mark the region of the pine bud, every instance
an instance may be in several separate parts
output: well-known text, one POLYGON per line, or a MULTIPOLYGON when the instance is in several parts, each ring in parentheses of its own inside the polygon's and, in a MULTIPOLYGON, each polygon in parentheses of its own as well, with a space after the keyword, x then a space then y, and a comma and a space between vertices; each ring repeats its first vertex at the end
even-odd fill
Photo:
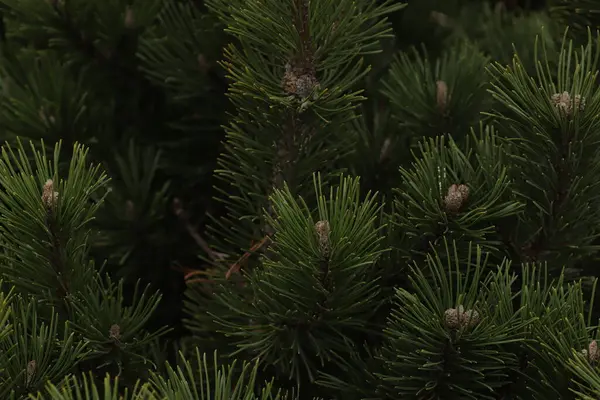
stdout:
POLYGON ((103 47, 98 47, 98 50, 101 55, 107 60, 113 59, 112 58, 114 54, 113 50, 106 46, 101 46, 103 47))
POLYGON ((445 81, 439 80, 436 83, 436 99, 437 105, 439 110, 443 113, 445 112, 449 101, 448 87, 445 81))
POLYGON ((37 370, 37 364, 35 360, 32 360, 28 362, 26 369, 26 386, 29 386, 34 377, 37 370))
POLYGON ((479 323, 480 317, 478 312, 474 310, 469 310, 461 313, 461 324, 464 326, 468 327, 472 327, 479 323))
POLYGON ((459 329, 460 327, 460 320, 458 310, 454 308, 450 308, 445 311, 444 316, 444 321, 446 326, 451 329, 459 329))
POLYGON ((313 72, 302 68, 297 68, 288 63, 285 68, 286 70, 282 82, 283 89, 286 93, 296 95, 303 98, 308 97, 312 91, 318 84, 318 82, 313 72))
POLYGON ((173 203, 173 208, 175 215, 179 217, 179 216, 183 215, 184 212, 182 203, 180 199, 178 198, 174 198, 173 203))
POLYGON ((323 256, 328 257, 330 252, 330 241, 329 237, 330 231, 330 226, 328 221, 323 220, 319 221, 315 224, 315 229, 317 234, 319 246, 321 252, 323 256))
POLYGON ((445 209, 449 212, 454 213, 458 212, 464 205, 467 201, 469 196, 469 189, 467 185, 461 184, 452 184, 448 190, 447 194, 444 199, 444 205, 445 209))
POLYGON ((598 349, 598 345, 595 339, 588 345, 588 349, 586 349, 582 350, 582 354, 591 362, 598 362, 600 359, 600 350, 598 349))
POLYGON ((380 153, 379 161, 380 163, 384 161, 388 158, 390 152, 391 144, 391 140, 389 137, 384 140, 380 153))
POLYGON ((125 14, 124 21, 124 25, 127 29, 131 29, 135 27, 135 19, 133 11, 131 7, 127 7, 125 14))
POLYGON ((575 95, 573 99, 570 94, 566 90, 562 93, 557 93, 552 95, 551 100, 557 110, 562 113, 569 117, 572 116, 575 109, 583 111, 585 107, 585 98, 579 95, 575 95))
POLYGON ((442 27, 449 28, 453 25, 451 20, 449 16, 443 13, 436 11, 432 11, 430 14, 430 18, 436 23, 440 25, 442 27))
POLYGON ((303 74, 298 77, 296 83, 296 92, 299 96, 304 98, 308 96, 316 85, 317 85, 317 81, 315 77, 311 74, 303 74))
POLYGON ((50 115, 47 113, 44 107, 41 107, 38 112, 38 114, 40 118, 45 124, 48 127, 56 122, 56 120, 54 116, 50 114, 50 115))
POLYGON ((451 329, 469 328, 475 326, 479 322, 480 318, 479 314, 476 310, 471 310, 465 311, 463 306, 461 305, 457 308, 451 308, 446 310, 444 314, 444 321, 446 326, 451 329))
POLYGON ((114 324, 110 327, 109 334, 109 338, 114 341, 117 342, 119 342, 121 337, 120 327, 118 324, 114 324))
POLYGON ((203 54, 199 54, 197 57, 198 64, 201 71, 204 72, 208 71, 209 67, 208 61, 207 61, 205 56, 203 54))
POLYGON ((43 187, 41 200, 47 209, 51 209, 56 206, 58 199, 59 193, 54 190, 53 179, 48 179, 43 187))
POLYGON ((130 221, 135 219, 136 211, 134 203, 131 200, 127 200, 125 204, 125 215, 126 219, 130 221))

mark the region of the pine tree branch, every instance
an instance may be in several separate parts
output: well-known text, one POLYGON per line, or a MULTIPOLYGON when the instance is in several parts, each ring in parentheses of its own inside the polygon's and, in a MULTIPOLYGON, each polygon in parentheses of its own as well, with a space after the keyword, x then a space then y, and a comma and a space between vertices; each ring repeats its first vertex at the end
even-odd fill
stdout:
POLYGON ((66 279, 67 275, 67 270, 66 255, 62 248, 61 240, 56 222, 53 216, 53 211, 48 209, 47 224, 51 238, 51 254, 49 259, 51 266, 56 273, 57 280, 59 285, 56 290, 58 297, 64 301, 70 293, 69 283, 66 279))
MULTIPOLYGON (((293 57, 289 65, 289 75, 284 77, 283 85, 294 93, 303 90, 300 86, 301 82, 307 81, 313 85, 316 81, 316 72, 314 64, 313 45, 309 27, 308 0, 294 0, 294 26, 300 38, 299 54, 293 57)), ((277 145, 276 158, 273 164, 273 190, 282 190, 286 181, 289 186, 295 188, 295 162, 300 154, 299 142, 304 135, 309 141, 311 134, 306 135, 307 126, 303 124, 301 117, 295 109, 291 109, 283 130, 283 134, 277 145)), ((275 233, 265 220, 262 233, 269 236, 275 233)), ((272 211, 269 203, 270 216, 272 211)))
POLYGON ((106 55, 99 51, 93 43, 83 37, 73 22, 68 10, 68 0, 64 0, 64 12, 59 8, 58 1, 52 4, 56 14, 60 21, 62 21, 62 27, 67 36, 77 49, 90 58, 100 62, 101 63, 106 63, 110 60, 106 55))
POLYGON ((226 31, 234 35, 238 41, 225 49, 226 61, 222 63, 231 82, 229 94, 238 111, 228 127, 225 149, 219 160, 218 178, 223 185, 218 185, 219 197, 227 205, 227 215, 208 227, 217 249, 228 254, 243 254, 253 244, 274 232, 264 218, 271 214, 269 198, 275 190, 282 189, 285 181, 292 193, 312 198, 311 175, 318 170, 328 179, 336 176, 340 166, 337 162, 351 151, 353 144, 350 139, 354 133, 350 124, 355 117, 354 110, 363 97, 358 86, 370 69, 364 65, 364 55, 380 52, 380 39, 390 35, 389 23, 381 16, 404 7, 387 0, 382 4, 347 0, 335 5, 326 1, 291 0, 284 2, 272 0, 247 2, 241 1, 211 0, 208 5, 228 27, 226 31), (333 24, 335 34, 329 40, 327 35, 333 24), (273 41, 274 35, 282 39, 273 41))
POLYGON ((542 226, 536 235, 536 237, 522 247, 525 261, 531 262, 535 262, 539 260, 544 252, 551 249, 547 249, 552 239, 552 233, 555 231, 553 223, 560 217, 560 211, 564 206, 567 200, 573 181, 573 173, 567 161, 570 157, 569 146, 573 139, 573 132, 569 129, 566 134, 562 135, 560 147, 553 163, 553 167, 558 173, 556 185, 556 189, 553 195, 554 200, 552 203, 550 213, 544 215, 542 226))

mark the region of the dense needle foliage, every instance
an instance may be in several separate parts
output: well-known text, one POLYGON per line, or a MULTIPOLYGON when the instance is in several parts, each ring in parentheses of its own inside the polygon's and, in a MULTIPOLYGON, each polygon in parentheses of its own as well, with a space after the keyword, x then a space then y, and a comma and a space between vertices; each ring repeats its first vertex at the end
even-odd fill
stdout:
POLYGON ((335 0, 0 0, 0 399, 108 400, 399 399, 597 399, 600 395, 600 358, 596 285, 600 243, 600 5, 591 0, 335 0))

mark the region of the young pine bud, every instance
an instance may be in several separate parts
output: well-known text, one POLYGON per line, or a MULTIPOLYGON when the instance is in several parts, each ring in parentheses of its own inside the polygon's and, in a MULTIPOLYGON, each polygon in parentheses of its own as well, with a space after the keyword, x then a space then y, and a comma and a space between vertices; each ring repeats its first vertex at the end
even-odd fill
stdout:
POLYGON ((318 221, 315 225, 315 230, 317 234, 319 246, 321 252, 323 256, 328 257, 330 252, 330 241, 329 237, 330 231, 330 226, 328 221, 321 220, 323 221, 318 221))
POLYGON ((43 187, 41 200, 47 209, 51 209, 55 207, 57 203, 58 199, 59 193, 54 190, 53 179, 48 179, 43 187))
POLYGON ((469 189, 467 185, 461 184, 454 184, 450 186, 447 194, 444 199, 444 205, 445 209, 449 212, 454 213, 458 212, 464 205, 467 201, 469 196, 469 189))
POLYGON ((38 114, 40 118, 48 128, 49 127, 54 124, 55 124, 56 120, 55 118, 52 114, 48 114, 45 109, 44 107, 41 107, 38 112, 38 114))
POLYGON ((444 314, 444 320, 445 324, 448 328, 453 329, 469 328, 475 326, 479 322, 480 318, 479 314, 476 310, 471 310, 465 311, 462 305, 457 308, 451 308, 446 310, 444 314))
POLYGON ((124 25, 127 29, 131 29, 135 27, 135 17, 133 11, 130 7, 127 7, 125 14, 124 21, 124 25))
POLYGON ((203 73, 206 73, 209 69, 209 64, 206 58, 203 54, 199 54, 197 57, 198 65, 200 69, 203 73))
POLYGON ((460 327, 460 320, 458 311, 454 308, 450 308, 445 311, 444 316, 444 321, 446 326, 451 329, 459 329, 460 327))
POLYGON ((436 82, 436 100, 438 109, 443 113, 446 111, 449 100, 448 87, 445 81, 440 80, 436 82))
POLYGON ((26 369, 26 386, 30 385, 34 377, 37 370, 37 364, 35 360, 32 360, 28 362, 26 369))
POLYGON ((125 204, 125 216, 127 220, 131 221, 135 219, 136 213, 136 209, 135 205, 132 200, 127 200, 125 204))
POLYGON ((600 359, 600 350, 598 349, 598 345, 595 339, 588 345, 588 349, 586 349, 582 350, 582 354, 591 362, 598 362, 600 359))
POLYGON ((110 327, 109 332, 109 338, 115 342, 119 342, 121 337, 120 327, 118 324, 114 324, 110 327))
POLYGON ((575 109, 583 111, 585 107, 585 98, 579 95, 575 95, 573 99, 570 94, 566 90, 562 93, 557 93, 552 95, 551 101, 556 109, 567 116, 572 117, 575 109))
POLYGON ((301 68, 297 68, 288 63, 285 67, 285 73, 282 79, 282 85, 283 89, 286 93, 304 98, 308 97, 311 92, 318 84, 318 82, 313 72, 301 68))
POLYGON ((453 23, 448 15, 445 14, 437 11, 431 11, 430 16, 431 20, 436 23, 440 26, 445 28, 449 28, 453 26, 453 23))
POLYGON ((390 138, 386 138, 383 143, 380 153, 379 162, 381 163, 387 159, 390 154, 391 143, 391 139, 390 138))

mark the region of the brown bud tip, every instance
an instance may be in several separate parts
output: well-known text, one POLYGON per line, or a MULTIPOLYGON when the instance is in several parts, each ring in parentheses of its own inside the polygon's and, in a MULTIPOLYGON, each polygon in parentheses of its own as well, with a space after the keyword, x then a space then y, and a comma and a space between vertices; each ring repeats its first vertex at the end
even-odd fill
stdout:
POLYGON ((465 327, 472 327, 479 323, 480 318, 479 313, 475 310, 470 310, 463 312, 461 315, 461 325, 465 327))
POLYGON ((585 99, 581 95, 577 95, 573 97, 566 91, 554 94, 551 97, 551 101, 555 108, 561 113, 569 117, 573 115, 575 110, 582 111, 585 109, 585 99))
POLYGON ((44 123, 47 127, 49 127, 54 124, 55 124, 56 120, 54 116, 52 114, 48 113, 44 107, 42 107, 38 110, 38 114, 40 118, 44 123))
POLYGON ((294 67, 288 63, 285 68, 286 70, 282 80, 282 86, 284 91, 289 94, 296 95, 302 98, 305 98, 309 96, 313 89, 320 84, 314 74, 314 71, 306 70, 308 69, 294 67))
POLYGON ((457 329, 460 327, 460 323, 458 310, 454 308, 450 308, 445 311, 444 316, 444 321, 446 326, 451 329, 457 329))
POLYGON ((467 201, 469 196, 469 187, 463 184, 458 185, 454 184, 449 187, 446 197, 444 199, 444 206, 447 212, 455 213, 458 212, 464 205, 467 201))
POLYGON ((182 215, 183 211, 183 206, 181 200, 178 198, 174 198, 173 201, 172 206, 173 204, 173 210, 176 216, 178 216, 182 215))
POLYGON ((28 362, 27 367, 27 373, 29 374, 33 374, 36 372, 37 366, 36 360, 32 360, 28 362))
POLYGON ((26 369, 26 385, 29 386, 35 375, 37 370, 37 365, 36 360, 32 360, 28 362, 26 369))
POLYGON ((391 138, 386 138, 383 143, 380 153, 379 162, 382 162, 387 159, 390 153, 391 142, 391 138))
POLYGON ((322 254, 326 256, 329 255, 330 247, 329 237, 330 233, 330 227, 329 222, 325 220, 320 220, 315 225, 315 230, 317 234, 318 241, 320 250, 321 250, 322 254))
POLYGON ((127 29, 131 29, 135 27, 135 19, 133 11, 130 7, 127 7, 125 14, 124 21, 124 25, 127 29))
POLYGON ((132 200, 127 200, 125 204, 125 215, 128 220, 133 220, 135 217, 135 205, 132 200))
POLYGON ((41 198, 46 208, 50 209, 54 207, 58 200, 59 193, 54 190, 53 179, 48 179, 44 185, 42 191, 42 196, 41 198))
POLYGON ((206 58, 203 54, 199 54, 197 57, 197 61, 200 69, 203 73, 204 72, 208 71, 209 68, 209 64, 206 58))
POLYGON ((593 340, 588 346, 587 352, 583 351, 585 355, 587 353, 588 360, 592 362, 598 362, 600 359, 600 352, 598 348, 597 340, 593 340))
POLYGON ((432 11, 430 14, 430 19, 442 27, 447 28, 451 27, 452 26, 451 19, 446 14, 436 11, 432 11))
POLYGON ((444 314, 444 322, 447 327, 451 329, 469 328, 475 326, 480 320, 480 316, 478 312, 474 310, 465 311, 462 305, 457 308, 451 308, 446 310, 444 314))
POLYGON ((115 341, 119 341, 121 337, 120 327, 118 324, 114 324, 110 327, 109 332, 109 337, 110 339, 115 341))
POLYGON ((436 82, 436 100, 438 108, 442 113, 446 111, 448 104, 449 100, 448 87, 445 81, 440 80, 436 82))

